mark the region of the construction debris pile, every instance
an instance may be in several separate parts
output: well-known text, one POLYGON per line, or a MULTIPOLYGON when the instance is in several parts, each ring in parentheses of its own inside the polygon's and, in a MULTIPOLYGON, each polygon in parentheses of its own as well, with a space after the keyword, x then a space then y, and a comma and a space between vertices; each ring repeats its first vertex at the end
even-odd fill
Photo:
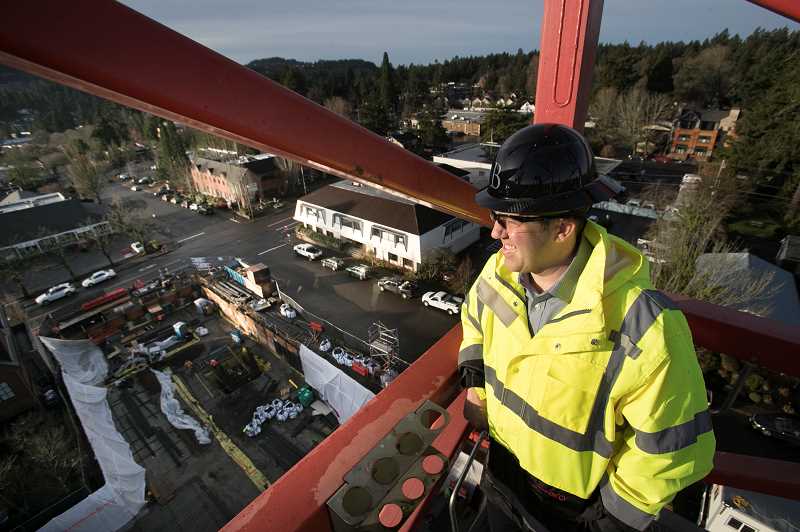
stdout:
POLYGON ((261 425, 267 421, 273 419, 280 422, 283 422, 289 419, 295 419, 304 409, 303 405, 289 400, 274 399, 271 403, 259 406, 255 409, 252 420, 243 428, 243 432, 250 437, 254 437, 261 433, 261 425))

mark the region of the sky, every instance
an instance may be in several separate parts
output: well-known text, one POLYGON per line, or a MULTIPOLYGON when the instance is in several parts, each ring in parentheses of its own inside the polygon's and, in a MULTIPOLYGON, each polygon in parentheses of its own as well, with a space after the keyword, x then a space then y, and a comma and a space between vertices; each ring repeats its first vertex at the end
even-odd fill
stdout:
MULTIPOLYGON (((275 56, 305 61, 354 58, 380 63, 383 52, 387 51, 393 64, 426 64, 459 56, 538 49, 542 0, 505 0, 496 4, 482 0, 224 0, 123 0, 124 4, 149 17, 240 63, 275 56)), ((785 27, 799 31, 800 24, 742 0, 605 0, 600 42, 621 43, 703 40, 726 28, 732 33, 746 37, 757 28, 771 29, 785 27)))

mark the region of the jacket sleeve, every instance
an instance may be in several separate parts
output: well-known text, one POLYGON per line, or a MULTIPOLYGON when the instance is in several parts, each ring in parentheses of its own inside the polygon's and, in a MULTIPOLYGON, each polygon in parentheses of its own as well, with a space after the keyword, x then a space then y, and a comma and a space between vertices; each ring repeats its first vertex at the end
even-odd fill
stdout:
POLYGON ((601 487, 601 498, 607 511, 622 522, 638 530, 644 530, 657 516, 662 507, 671 501, 678 491, 706 476, 712 470, 715 441, 703 378, 696 356, 688 327, 682 314, 675 310, 665 312, 637 344, 642 350, 641 356, 645 356, 648 349, 660 352, 660 361, 650 373, 645 375, 640 384, 617 404, 617 425, 623 423, 622 447, 612 459, 606 481, 601 487))
POLYGON ((484 386, 485 388, 483 350, 483 335, 478 310, 477 291, 473 288, 469 292, 461 310, 461 318, 463 337, 460 347, 458 359, 458 368, 461 386, 465 388, 474 388, 481 399, 485 399, 484 386))

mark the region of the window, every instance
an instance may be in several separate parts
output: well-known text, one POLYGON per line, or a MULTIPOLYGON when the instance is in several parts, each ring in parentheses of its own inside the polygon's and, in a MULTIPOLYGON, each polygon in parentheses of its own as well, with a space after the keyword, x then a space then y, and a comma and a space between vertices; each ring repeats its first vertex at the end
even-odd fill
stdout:
POLYGON ((689 140, 689 136, 685 135, 679 135, 678 140, 680 141, 684 141, 684 142, 689 140))
POLYGON ((15 393, 14 392, 8 383, 2 382, 4 383, 0 383, 0 401, 3 401, 11 399, 15 397, 15 393))
POLYGON ((696 147, 694 151, 697 154, 705 154, 707 153, 707 149, 704 147, 696 147))
POLYGON ((413 261, 409 260, 411 259, 403 258, 403 266, 406 268, 413 269, 414 265, 413 261))
POLYGON ((394 241, 395 245, 400 245, 404 247, 406 247, 407 243, 406 240, 406 236, 402 235, 399 235, 395 234, 394 237, 394 241))
POLYGON ((727 523, 728 526, 736 530, 739 530, 743 523, 742 522, 735 518, 730 518, 727 523))
POLYGON ((676 153, 680 153, 682 154, 687 152, 687 146, 685 145, 677 145, 675 151, 676 153))
POLYGON ((398 261, 398 257, 397 255, 392 253, 388 253, 388 260, 391 262, 396 262, 398 261))
POLYGON ((334 226, 338 225, 342 228, 350 229, 353 231, 361 231, 362 229, 361 222, 353 218, 337 213, 333 215, 333 224, 334 226))
POLYGON ((755 529, 747 525, 743 525, 740 529, 740 532, 756 532, 755 529))
POLYGON ((469 225, 467 221, 457 218, 445 223, 445 229, 444 240, 452 239, 456 233, 462 232, 465 226, 469 225))
POLYGON ((701 136, 698 138, 698 142, 703 144, 707 144, 711 141, 710 137, 705 136, 701 136))

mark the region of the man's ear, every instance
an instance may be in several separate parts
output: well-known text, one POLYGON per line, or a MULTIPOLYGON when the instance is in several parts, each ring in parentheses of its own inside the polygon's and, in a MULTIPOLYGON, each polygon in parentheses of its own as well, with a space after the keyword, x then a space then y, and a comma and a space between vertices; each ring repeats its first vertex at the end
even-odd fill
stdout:
POLYGON ((554 237, 557 242, 566 242, 577 230, 577 224, 574 218, 562 218, 557 221, 554 237))

